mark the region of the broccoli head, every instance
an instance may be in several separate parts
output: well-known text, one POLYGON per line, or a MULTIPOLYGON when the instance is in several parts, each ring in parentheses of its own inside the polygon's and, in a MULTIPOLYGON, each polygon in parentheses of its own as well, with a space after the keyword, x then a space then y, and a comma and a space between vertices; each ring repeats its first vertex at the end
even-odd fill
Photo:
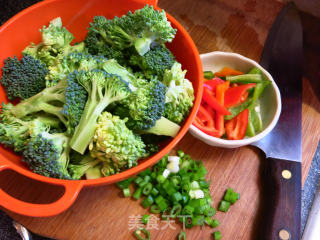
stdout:
POLYGON ((122 78, 116 75, 107 73, 101 70, 95 69, 90 71, 81 71, 77 72, 76 78, 81 85, 85 88, 88 93, 88 98, 78 126, 77 126, 70 142, 71 148, 79 153, 83 154, 91 140, 94 134, 97 119, 106 107, 110 104, 121 100, 125 98, 130 94, 130 90, 127 82, 123 81, 122 78))
POLYGON ((69 143, 69 138, 63 133, 56 133, 52 134, 47 131, 42 131, 34 135, 29 141, 23 153, 23 161, 27 163, 30 169, 34 172, 41 175, 54 178, 67 179, 71 179, 71 178, 67 170, 67 168, 69 161, 69 154, 70 150, 69 143))
POLYGON ((171 42, 177 30, 172 28, 170 23, 167 19, 164 11, 157 11, 151 6, 148 5, 143 8, 137 10, 133 13, 129 11, 126 15, 108 20, 102 16, 95 16, 92 23, 90 23, 89 33, 92 32, 98 33, 104 41, 113 47, 121 50, 133 46, 140 55, 143 55, 150 50, 151 45, 156 44, 161 44, 167 42, 171 42))
POLYGON ((46 83, 45 76, 47 75, 48 71, 47 67, 38 60, 31 56, 25 56, 19 61, 16 56, 13 58, 7 58, 4 62, 4 66, 2 69, 2 77, 1 82, 4 87, 6 92, 9 99, 12 100, 16 98, 25 99, 31 97, 41 91, 46 87, 46 83))
POLYGON ((157 76, 161 80, 166 69, 171 69, 171 68, 175 61, 175 59, 169 49, 167 49, 164 45, 160 45, 158 46, 152 48, 152 49, 142 56, 141 56, 137 54, 131 56, 130 59, 130 64, 134 66, 138 66, 143 72, 146 77, 150 79, 151 78, 155 76, 157 76))
POLYGON ((149 82, 145 80, 143 85, 142 85, 130 94, 130 96, 119 103, 119 107, 115 109, 115 114, 120 116, 123 118, 128 116, 128 120, 126 124, 130 129, 137 130, 145 130, 150 128, 154 126, 157 120, 161 118, 164 110, 165 98, 165 93, 166 89, 165 85, 156 79, 153 79, 149 82))
POLYGON ((189 80, 185 78, 186 71, 182 71, 180 63, 175 62, 170 70, 166 70, 163 78, 163 82, 167 87, 166 95, 165 100, 165 104, 164 117, 165 117, 174 122, 180 124, 184 119, 193 105, 194 96, 194 92, 192 84, 189 80))
POLYGON ((102 168, 102 173, 106 176, 116 173, 123 169, 128 168, 137 165, 137 160, 147 156, 145 149, 145 145, 140 136, 135 134, 129 129, 126 126, 126 119, 123 120, 118 117, 120 116, 114 116, 108 112, 103 112, 98 119, 94 136, 89 146, 89 149, 92 157, 102 160, 104 164, 102 168))

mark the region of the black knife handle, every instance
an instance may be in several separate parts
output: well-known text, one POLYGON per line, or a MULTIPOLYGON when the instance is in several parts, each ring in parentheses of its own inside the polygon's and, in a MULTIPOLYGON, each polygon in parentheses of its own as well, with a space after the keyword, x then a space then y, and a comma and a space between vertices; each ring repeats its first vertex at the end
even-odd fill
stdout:
POLYGON ((264 159, 261 177, 261 184, 264 200, 264 230, 260 231, 259 239, 274 240, 283 239, 290 240, 297 240, 301 239, 300 227, 301 223, 301 163, 297 162, 270 158, 264 159))

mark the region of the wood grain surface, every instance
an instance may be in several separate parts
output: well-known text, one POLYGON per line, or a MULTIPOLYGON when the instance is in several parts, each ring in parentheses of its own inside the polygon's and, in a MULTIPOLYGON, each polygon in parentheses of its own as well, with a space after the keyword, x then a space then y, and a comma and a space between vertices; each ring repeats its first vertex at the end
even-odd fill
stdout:
MULTIPOLYGON (((159 0, 159 6, 166 10, 178 20, 188 31, 198 47, 200 53, 218 50, 236 52, 258 61, 269 29, 277 14, 281 9, 283 5, 280 1, 248 0, 196 0, 159 0)), ((231 240, 244 239, 259 239, 257 224, 263 216, 259 215, 259 209, 263 208, 262 201, 268 197, 262 195, 259 173, 262 167, 261 154, 256 148, 250 146, 237 149, 223 149, 208 146, 188 134, 181 141, 176 149, 182 149, 191 155, 194 159, 201 160, 209 171, 207 179, 212 181, 210 190, 214 200, 214 204, 216 208, 227 187, 232 187, 241 194, 241 199, 226 213, 218 212, 215 217, 222 223, 217 229, 221 231, 224 239, 231 240)), ((83 189, 72 207, 65 212, 57 216, 48 218, 34 218, 22 216, 8 212, 9 215, 32 231, 40 234, 58 239, 112 239, 116 240, 133 239, 132 232, 133 220, 147 212, 136 201, 123 198, 121 193, 114 185, 83 189)), ((304 181, 319 141, 320 131, 319 125, 320 119, 320 103, 308 79, 303 79, 303 158, 302 181, 304 181)), ((0 176, 1 187, 6 191, 17 198, 32 202, 45 203, 54 201, 63 193, 63 189, 36 182, 10 171, 4 171, 0 176)), ((162 222, 157 222, 150 231, 153 239, 175 239, 181 229, 180 223, 162 222)), ((207 227, 196 227, 191 230, 187 230, 187 239, 209 239, 213 230, 207 227)))

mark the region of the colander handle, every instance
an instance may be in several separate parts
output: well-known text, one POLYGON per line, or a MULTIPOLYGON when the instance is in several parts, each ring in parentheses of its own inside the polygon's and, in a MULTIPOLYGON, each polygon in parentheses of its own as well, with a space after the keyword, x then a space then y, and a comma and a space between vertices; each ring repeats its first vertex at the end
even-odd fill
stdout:
MULTIPOLYGON (((9 210, 16 213, 23 215, 35 217, 47 217, 56 215, 64 211, 70 207, 73 203, 77 197, 83 186, 82 181, 62 181, 62 179, 60 183, 52 183, 52 184, 64 186, 65 190, 64 194, 56 201, 52 203, 46 204, 35 204, 22 201, 15 198, 9 195, 0 188, 0 205, 9 210)), ((6 169, 16 170, 11 167, 9 163, 6 163, 0 155, 0 172, 6 169)), ((41 180, 37 178, 37 181, 41 180)))

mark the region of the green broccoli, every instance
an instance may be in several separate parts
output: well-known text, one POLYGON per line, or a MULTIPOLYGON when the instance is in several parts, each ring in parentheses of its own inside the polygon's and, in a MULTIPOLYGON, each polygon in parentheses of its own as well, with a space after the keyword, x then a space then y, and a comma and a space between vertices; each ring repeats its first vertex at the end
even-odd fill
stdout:
POLYGON ((54 178, 67 179, 72 179, 68 172, 67 168, 69 161, 69 154, 70 150, 69 143, 69 139, 66 134, 62 133, 56 133, 52 134, 45 130, 34 134, 29 141, 23 153, 23 161, 27 163, 30 169, 34 172, 41 175, 54 178))
POLYGON ((162 44, 166 42, 171 42, 175 36, 176 30, 172 28, 170 23, 167 19, 164 11, 157 11, 151 6, 146 5, 144 8, 136 10, 134 13, 130 12, 120 18, 118 17, 108 20, 102 16, 95 16, 92 23, 90 23, 89 33, 94 32, 98 33, 105 42, 113 47, 121 50, 129 47, 134 46, 137 52, 142 55, 149 51, 152 44, 162 44))
POLYGON ((123 120, 118 117, 120 116, 114 116, 108 112, 103 112, 98 119, 94 136, 89 146, 89 149, 92 157, 99 159, 103 162, 102 173, 106 176, 114 174, 126 168, 130 168, 133 166, 137 165, 137 160, 147 156, 145 149, 145 145, 141 139, 139 135, 134 134, 131 130, 126 127, 126 119, 123 120))
POLYGON ((119 64, 123 65, 127 65, 127 58, 129 58, 126 53, 126 52, 114 48, 103 40, 99 33, 90 30, 86 36, 84 43, 85 43, 85 48, 89 51, 87 52, 93 55, 100 55, 105 57, 108 59, 115 59, 119 64))
POLYGON ((165 95, 166 87, 161 82, 156 79, 153 79, 149 82, 145 80, 143 85, 131 93, 130 96, 119 103, 119 107, 115 109, 115 114, 123 118, 126 117, 129 119, 126 124, 130 129, 137 130, 146 130, 154 126, 156 121, 160 119, 163 113, 164 109, 165 99, 165 95))
POLYGON ((150 49, 147 53, 142 56, 138 54, 132 55, 130 58, 130 64, 134 66, 138 66, 143 72, 146 77, 150 79, 151 78, 155 76, 157 76, 161 80, 166 69, 171 69, 171 68, 175 61, 175 59, 169 49, 167 49, 164 45, 160 45, 150 49))
POLYGON ((113 102, 119 101, 125 98, 130 94, 130 90, 128 86, 127 82, 123 81, 122 78, 116 75, 107 73, 101 70, 96 69, 87 72, 83 71, 79 71, 77 75, 77 79, 80 84, 85 88, 88 93, 88 99, 85 106, 84 110, 79 123, 75 130, 74 134, 70 142, 71 148, 76 151, 83 154, 91 140, 94 134, 97 119, 106 107, 113 102))
POLYGON ((175 62, 171 69, 165 71, 164 76, 162 81, 167 87, 166 95, 165 100, 166 104, 165 105, 164 116, 175 123, 180 124, 188 113, 193 105, 194 96, 194 92, 192 84, 189 80, 185 78, 186 71, 182 71, 180 63, 175 62))
POLYGON ((1 120, 0 123, 0 142, 6 146, 13 148, 15 152, 19 152, 23 151, 26 145, 30 138, 30 136, 33 132, 38 131, 42 129, 58 128, 60 123, 58 119, 42 115, 36 116, 29 116, 22 119, 17 118, 12 115, 9 110, 7 112, 7 107, 10 103, 8 105, 2 104, 2 111, 0 115, 1 120))
POLYGON ((85 174, 87 170, 94 167, 102 161, 98 159, 95 159, 88 154, 84 156, 83 155, 81 161, 77 164, 69 164, 68 167, 71 178, 75 180, 79 179, 85 174))
MULTIPOLYGON (((60 17, 57 18, 52 20, 46 29, 45 25, 41 31, 42 35, 42 42, 37 45, 32 43, 23 50, 23 55, 30 55, 37 59, 38 59, 48 67, 56 65, 62 58, 72 52, 84 52, 85 50, 83 42, 72 46, 70 44, 74 37, 66 28, 62 27, 62 22, 60 17)), ((57 84, 57 81, 53 81, 48 75, 46 81, 46 86, 49 87, 57 84)))
POLYGON ((16 56, 13 58, 7 58, 4 62, 4 66, 2 69, 2 75, 1 82, 5 89, 8 99, 12 100, 16 98, 25 99, 30 97, 36 94, 41 91, 46 87, 46 83, 45 76, 47 75, 48 71, 47 67, 38 60, 31 56, 25 56, 19 61, 16 56))

